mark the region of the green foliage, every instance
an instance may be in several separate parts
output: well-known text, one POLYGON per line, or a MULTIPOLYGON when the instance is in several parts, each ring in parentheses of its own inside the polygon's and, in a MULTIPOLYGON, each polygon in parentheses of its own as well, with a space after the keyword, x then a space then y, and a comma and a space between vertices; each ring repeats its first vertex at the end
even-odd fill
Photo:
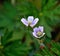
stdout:
POLYGON ((1 52, 0 55, 4 56, 2 55, 7 56, 16 56, 19 55, 17 56, 23 55, 24 56, 28 54, 29 52, 28 51, 32 48, 27 45, 26 44, 26 43, 23 44, 21 40, 22 39, 14 39, 13 36, 13 32, 12 31, 10 32, 6 30, 7 32, 6 31, 3 37, 1 37, 1 43, 2 45, 0 47, 1 50, 0 51, 1 52), (10 40, 11 39, 13 40, 10 40), (2 47, 2 48, 1 49, 1 47, 2 47))
POLYGON ((17 14, 16 10, 13 6, 6 2, 5 2, 2 7, 4 8, 0 9, 0 27, 10 28, 8 29, 11 30, 14 28, 15 24, 15 17, 17 14))

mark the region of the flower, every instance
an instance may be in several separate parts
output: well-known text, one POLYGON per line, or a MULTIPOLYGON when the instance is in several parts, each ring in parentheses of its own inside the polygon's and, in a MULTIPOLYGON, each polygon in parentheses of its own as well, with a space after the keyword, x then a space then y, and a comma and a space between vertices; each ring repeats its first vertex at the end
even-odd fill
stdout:
POLYGON ((38 29, 36 26, 33 30, 33 33, 32 33, 34 37, 39 38, 43 37, 45 33, 44 34, 43 29, 44 31, 43 26, 39 26, 38 29))
POLYGON ((21 21, 24 25, 28 26, 33 27, 36 25, 39 20, 38 18, 33 19, 35 18, 33 16, 29 16, 27 20, 24 18, 21 19, 21 21))

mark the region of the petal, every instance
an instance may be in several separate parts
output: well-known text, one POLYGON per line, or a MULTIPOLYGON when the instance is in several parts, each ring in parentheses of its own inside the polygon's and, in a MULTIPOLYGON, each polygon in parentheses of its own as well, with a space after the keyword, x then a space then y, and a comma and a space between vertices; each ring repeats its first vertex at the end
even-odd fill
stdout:
POLYGON ((29 25, 32 27, 34 27, 37 23, 39 20, 37 17, 32 23, 32 24, 29 25))
POLYGON ((35 32, 31 33, 33 34, 33 36, 37 38, 38 37, 35 32))
POLYGON ((39 29, 42 33, 44 29, 43 30, 43 26, 39 26, 39 29))
POLYGON ((34 17, 33 16, 29 16, 28 18, 28 22, 30 22, 31 20, 31 23, 34 19, 34 17))
POLYGON ((38 28, 36 27, 32 30, 35 32, 39 31, 38 30, 38 28))
POLYGON ((28 26, 28 23, 26 19, 22 18, 21 21, 24 25, 28 26))

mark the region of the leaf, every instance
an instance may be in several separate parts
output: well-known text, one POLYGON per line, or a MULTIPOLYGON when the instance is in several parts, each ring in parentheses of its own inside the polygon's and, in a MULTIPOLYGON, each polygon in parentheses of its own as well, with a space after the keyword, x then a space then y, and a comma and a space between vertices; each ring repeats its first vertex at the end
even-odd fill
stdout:
POLYGON ((48 2, 44 8, 44 10, 47 10, 54 6, 57 2, 56 0, 48 0, 48 2))
POLYGON ((16 11, 17 13, 16 9, 17 8, 15 8, 10 4, 6 2, 3 4, 3 7, 1 11, 0 9, 0 27, 10 28, 9 29, 9 30, 13 30, 15 25, 15 19, 13 18, 15 18, 17 14, 16 11))
POLYGON ((14 31, 8 32, 6 29, 5 35, 2 37, 1 42, 2 40, 2 45, 4 45, 8 43, 8 40, 12 38, 13 32, 14 31))

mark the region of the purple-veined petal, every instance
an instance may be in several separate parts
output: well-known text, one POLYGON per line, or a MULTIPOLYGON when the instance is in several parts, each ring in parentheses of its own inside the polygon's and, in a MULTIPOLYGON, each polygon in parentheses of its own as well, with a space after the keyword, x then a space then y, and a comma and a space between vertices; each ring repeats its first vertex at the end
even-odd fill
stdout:
POLYGON ((32 27, 34 27, 37 23, 39 20, 37 17, 30 25, 32 27))
POLYGON ((21 21, 24 25, 28 26, 28 21, 26 19, 22 18, 21 21))
POLYGON ((34 17, 33 16, 29 16, 28 18, 28 22, 32 22, 34 19, 34 17))
POLYGON ((36 27, 32 30, 35 32, 39 31, 38 30, 38 28, 36 27))
POLYGON ((42 33, 44 29, 43 30, 43 26, 39 26, 39 29, 42 33))
POLYGON ((31 33, 33 34, 33 36, 37 38, 38 37, 35 32, 31 33))

